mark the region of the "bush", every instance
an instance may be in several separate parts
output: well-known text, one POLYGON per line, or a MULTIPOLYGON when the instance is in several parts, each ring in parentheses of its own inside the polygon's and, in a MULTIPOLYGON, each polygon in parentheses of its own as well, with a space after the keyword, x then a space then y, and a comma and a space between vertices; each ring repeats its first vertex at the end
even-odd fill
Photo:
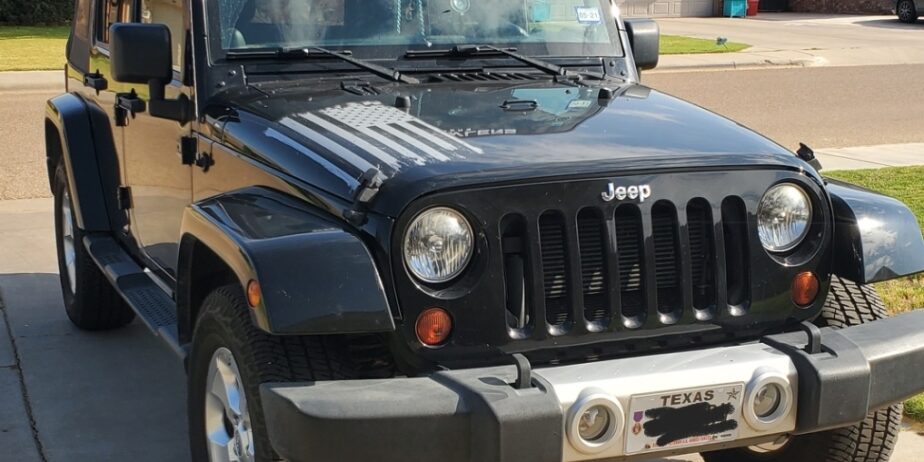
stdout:
POLYGON ((0 0, 0 24, 27 25, 45 25, 64 24, 71 19, 74 6, 73 0, 0 0))

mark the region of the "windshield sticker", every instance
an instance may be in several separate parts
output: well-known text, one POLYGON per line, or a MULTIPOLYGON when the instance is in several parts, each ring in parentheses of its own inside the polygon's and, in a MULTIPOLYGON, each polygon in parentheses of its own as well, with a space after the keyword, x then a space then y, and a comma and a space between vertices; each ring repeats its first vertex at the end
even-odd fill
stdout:
POLYGON ((536 0, 531 6, 532 20, 536 22, 545 22, 551 20, 551 4, 546 0, 536 0))
POLYGON ((575 7, 578 22, 585 25, 598 24, 602 23, 602 18, 601 13, 599 8, 593 7, 575 7))

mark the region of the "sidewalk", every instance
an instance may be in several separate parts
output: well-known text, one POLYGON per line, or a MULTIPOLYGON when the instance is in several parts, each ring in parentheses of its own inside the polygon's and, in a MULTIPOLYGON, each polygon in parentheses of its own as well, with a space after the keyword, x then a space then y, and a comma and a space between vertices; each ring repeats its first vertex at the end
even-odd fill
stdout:
POLYGON ((901 167, 919 165, 924 165, 924 143, 903 144, 870 146, 830 149, 817 149, 815 152, 825 171, 869 169, 892 167, 901 167))
POLYGON ((910 64, 924 64, 924 24, 902 24, 893 16, 824 15, 791 13, 761 13, 753 18, 670 18, 658 19, 662 34, 693 37, 713 40, 722 36, 731 41, 751 44, 752 48, 736 53, 693 55, 662 55, 657 72, 776 67, 840 66, 910 64))

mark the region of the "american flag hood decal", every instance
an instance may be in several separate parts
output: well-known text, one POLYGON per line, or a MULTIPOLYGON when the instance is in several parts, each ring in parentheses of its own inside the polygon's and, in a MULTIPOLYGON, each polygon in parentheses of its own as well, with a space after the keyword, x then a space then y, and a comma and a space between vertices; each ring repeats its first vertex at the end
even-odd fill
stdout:
POLYGON ((322 148, 349 161, 363 171, 375 167, 387 176, 408 167, 462 159, 483 154, 482 150, 397 108, 385 105, 379 102, 360 102, 334 106, 312 112, 303 112, 281 119, 281 124, 313 141, 322 148))

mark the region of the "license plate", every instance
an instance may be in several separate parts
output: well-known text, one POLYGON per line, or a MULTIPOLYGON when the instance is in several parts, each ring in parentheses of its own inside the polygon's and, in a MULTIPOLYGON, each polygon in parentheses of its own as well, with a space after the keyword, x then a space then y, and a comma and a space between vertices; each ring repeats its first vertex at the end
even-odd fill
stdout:
POLYGON ((678 390, 635 396, 631 398, 626 427, 626 454, 633 454, 688 447, 733 440, 738 437, 738 428, 741 422, 741 407, 744 385, 739 383, 692 389, 678 390))

